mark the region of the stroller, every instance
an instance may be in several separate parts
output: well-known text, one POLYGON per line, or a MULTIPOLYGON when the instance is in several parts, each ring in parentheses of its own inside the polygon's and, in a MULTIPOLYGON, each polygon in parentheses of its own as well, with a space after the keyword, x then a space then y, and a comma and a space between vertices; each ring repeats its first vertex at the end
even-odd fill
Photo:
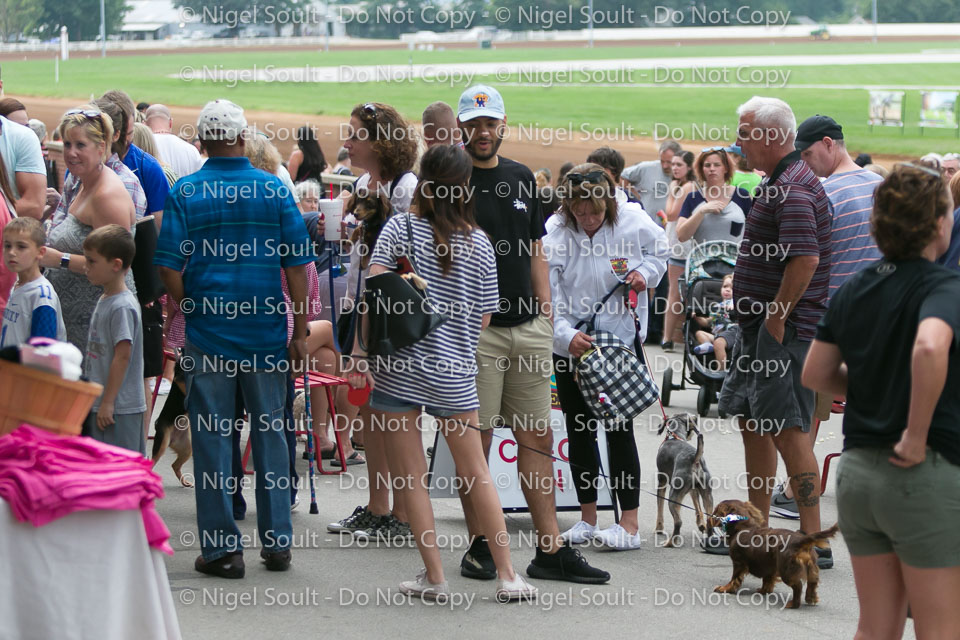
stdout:
POLYGON ((702 417, 707 415, 712 404, 716 401, 726 373, 720 366, 713 353, 698 355, 692 351, 697 344, 695 334, 700 327, 693 316, 708 316, 713 304, 721 302, 721 290, 723 277, 733 272, 739 249, 738 243, 726 241, 712 241, 695 245, 687 259, 683 277, 680 284, 680 291, 685 310, 683 326, 684 346, 680 385, 674 385, 672 381, 672 371, 669 366, 664 373, 661 390, 661 399, 664 406, 669 406, 671 392, 675 389, 685 390, 687 382, 700 387, 697 400, 697 412, 702 417))

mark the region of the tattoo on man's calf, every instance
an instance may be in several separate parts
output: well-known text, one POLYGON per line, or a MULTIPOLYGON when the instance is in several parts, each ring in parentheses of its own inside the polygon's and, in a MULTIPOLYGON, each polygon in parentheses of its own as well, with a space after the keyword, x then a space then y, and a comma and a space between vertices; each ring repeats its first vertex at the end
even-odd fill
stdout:
POLYGON ((817 477, 817 472, 803 472, 792 477, 795 482, 795 496, 798 507, 813 507, 819 505, 819 494, 816 483, 817 477))

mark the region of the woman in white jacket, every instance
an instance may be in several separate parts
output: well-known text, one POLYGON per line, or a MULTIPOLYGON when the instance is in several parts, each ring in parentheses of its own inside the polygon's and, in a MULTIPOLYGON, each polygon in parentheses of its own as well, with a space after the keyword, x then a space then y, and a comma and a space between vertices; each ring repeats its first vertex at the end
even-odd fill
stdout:
MULTIPOLYGON (((574 378, 575 362, 590 346, 592 339, 576 325, 591 318, 603 297, 621 281, 638 293, 656 287, 667 268, 668 249, 664 232, 636 203, 617 202, 614 181, 600 166, 588 163, 574 168, 565 177, 558 194, 563 198, 560 210, 547 223, 543 244, 548 257, 554 321, 554 368, 559 400, 566 419, 571 469, 583 519, 562 535, 572 543, 581 543, 596 537, 607 546, 622 550, 639 548, 638 517, 640 466, 632 424, 621 427, 599 422, 585 403, 574 378), (596 428, 604 424, 609 447, 610 479, 623 515, 620 523, 600 531, 597 525, 597 481, 600 470, 596 452, 596 428)), ((639 328, 629 308, 625 288, 622 294, 613 294, 598 311, 593 327, 615 334, 625 344, 634 349, 645 339, 647 320, 647 295, 637 295, 639 328)))

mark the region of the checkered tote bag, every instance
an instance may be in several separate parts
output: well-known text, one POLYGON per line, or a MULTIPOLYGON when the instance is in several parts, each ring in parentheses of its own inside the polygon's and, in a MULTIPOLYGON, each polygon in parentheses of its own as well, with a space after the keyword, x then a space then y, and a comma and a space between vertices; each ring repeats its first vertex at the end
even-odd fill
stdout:
MULTIPOLYGON (((630 421, 658 400, 659 391, 647 367, 636 354, 613 333, 594 328, 595 313, 588 321, 584 322, 582 330, 593 338, 592 346, 581 355, 576 364, 577 379, 579 387, 586 403, 596 417, 605 420, 624 422, 630 421)), ((611 295, 622 285, 618 285, 605 296, 598 306, 602 306, 611 295)))

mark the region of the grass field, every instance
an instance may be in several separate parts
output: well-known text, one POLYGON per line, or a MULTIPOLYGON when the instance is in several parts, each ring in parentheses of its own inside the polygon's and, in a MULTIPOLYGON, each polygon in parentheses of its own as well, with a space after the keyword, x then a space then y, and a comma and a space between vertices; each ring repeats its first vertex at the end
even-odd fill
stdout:
MULTIPOLYGON (((612 59, 713 56, 825 55, 847 53, 902 53, 929 50, 960 50, 960 42, 924 42, 860 43, 814 42, 771 44, 577 48, 537 47, 486 50, 317 52, 301 51, 234 52, 75 59, 60 64, 60 83, 54 84, 54 61, 35 60, 3 63, 4 85, 11 94, 82 98, 112 88, 123 88, 137 100, 196 106, 216 97, 226 97, 250 109, 337 116, 347 114, 355 103, 373 100, 390 103, 415 120, 427 103, 439 99, 454 104, 465 84, 446 81, 346 82, 328 84, 188 81, 176 77, 183 67, 232 69, 319 66, 612 59)), ((673 136, 729 141, 736 127, 736 106, 754 94, 773 95, 789 102, 800 120, 815 113, 828 113, 844 125, 849 149, 891 154, 915 155, 931 151, 960 150, 955 131, 927 129, 921 134, 918 126, 920 101, 919 90, 906 90, 904 130, 876 127, 871 134, 867 125, 868 92, 864 89, 791 88, 795 85, 862 85, 923 87, 960 84, 955 64, 892 65, 778 68, 788 81, 781 87, 732 87, 721 84, 704 88, 678 87, 675 82, 701 81, 688 71, 651 87, 636 87, 629 84, 655 82, 654 72, 629 76, 626 83, 562 86, 510 86, 517 76, 474 77, 470 80, 501 84, 511 123, 547 128, 605 130, 637 136, 673 136)))

